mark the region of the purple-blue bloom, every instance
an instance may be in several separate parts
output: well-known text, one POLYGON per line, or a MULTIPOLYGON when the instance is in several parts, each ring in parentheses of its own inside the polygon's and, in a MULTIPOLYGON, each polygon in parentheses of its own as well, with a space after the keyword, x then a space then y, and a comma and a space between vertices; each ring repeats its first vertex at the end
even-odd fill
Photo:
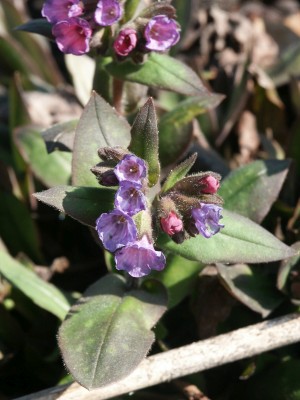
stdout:
POLYGON ((83 12, 83 3, 79 0, 46 0, 43 6, 42 11, 42 16, 47 18, 48 21, 52 23, 56 23, 60 21, 68 19, 68 18, 80 16, 83 12))
POLYGON ((98 233, 100 239, 103 243, 104 247, 108 250, 112 252, 116 251, 119 248, 131 242, 136 240, 137 236, 137 229, 135 224, 132 218, 126 214, 119 210, 114 210, 108 213, 104 213, 100 215, 96 222, 96 229, 98 233))
POLYGON ((145 46, 148 50, 157 51, 165 51, 167 50, 178 42, 180 37, 180 30, 176 21, 170 18, 165 15, 156 15, 149 21, 145 28, 144 35, 146 42, 145 46))
POLYGON ((96 23, 102 26, 109 26, 113 24, 118 21, 121 17, 122 13, 122 8, 118 0, 99 0, 97 4, 97 7, 94 16, 96 23))
POLYGON ((137 240, 131 243, 130 243, 116 251, 115 255, 116 269, 121 270, 125 270, 133 277, 138 278, 149 274, 152 270, 156 270, 161 271, 165 266, 166 260, 164 254, 160 251, 156 251, 153 246, 153 244, 149 242, 145 235, 141 240, 137 240))
POLYGON ((219 220, 223 217, 220 215, 222 207, 212 204, 200 203, 200 207, 192 209, 192 215, 194 219, 196 227, 200 234, 204 236, 205 238, 209 238, 219 232, 221 227, 222 228, 225 226, 221 224, 220 225, 219 220))
POLYGON ((141 185, 126 181, 120 182, 120 186, 115 196, 115 200, 114 204, 116 208, 131 216, 141 211, 146 209, 147 205, 146 197, 140 189, 141 185))
POLYGON ((147 171, 146 164, 144 160, 132 154, 126 154, 123 158, 116 166, 114 170, 115 174, 120 182, 127 181, 135 183, 141 184, 141 180, 146 177, 147 171))
POLYGON ((63 21, 58 22, 53 26, 52 31, 59 49, 64 53, 68 54, 81 55, 89 51, 89 43, 92 33, 92 29, 87 21, 81 18, 74 17, 63 21))

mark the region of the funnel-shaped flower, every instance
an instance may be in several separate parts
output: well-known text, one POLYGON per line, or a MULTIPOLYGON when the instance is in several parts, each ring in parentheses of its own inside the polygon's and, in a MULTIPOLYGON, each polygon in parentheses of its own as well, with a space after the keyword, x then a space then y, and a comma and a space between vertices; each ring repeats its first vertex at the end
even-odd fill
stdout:
POLYGON ((144 35, 146 42, 145 46, 148 50, 159 51, 165 51, 167 50, 178 42, 180 37, 180 30, 176 21, 170 18, 165 15, 156 15, 149 21, 145 28, 144 35))
POLYGON ((153 244, 150 243, 145 235, 141 240, 137 240, 116 251, 115 256, 116 268, 119 270, 124 270, 128 272, 132 277, 138 278, 149 274, 153 270, 162 270, 165 266, 166 261, 165 257, 163 253, 154 249, 153 244))
POLYGON ((126 154, 123 158, 117 165, 114 170, 114 172, 120 182, 126 181, 136 183, 140 185, 142 184, 142 179, 146 177, 147 171, 146 164, 144 160, 132 154, 126 154))
POLYGON ((194 219, 195 225, 199 233, 206 238, 209 238, 220 231, 220 228, 224 228, 224 225, 220 224, 219 221, 222 217, 220 214, 222 209, 222 207, 212 204, 200 203, 200 207, 192 209, 192 216, 194 219))
POLYGON ((120 3, 116 0, 99 0, 97 4, 97 7, 94 16, 96 23, 102 26, 109 26, 113 24, 119 20, 121 18, 122 10, 120 3))
POLYGON ((108 250, 112 252, 132 241, 136 240, 137 236, 137 229, 135 224, 132 218, 119 210, 114 210, 108 213, 104 213, 100 215, 96 222, 96 229, 98 233, 100 239, 103 243, 104 247, 108 250))
POLYGON ((59 49, 64 53, 68 54, 81 55, 89 51, 89 42, 92 34, 92 30, 88 22, 81 18, 74 17, 63 21, 59 22, 53 26, 52 31, 59 49))
POLYGON ((122 30, 121 30, 118 35, 113 44, 113 47, 116 54, 123 57, 127 56, 136 46, 137 44, 137 33, 134 29, 130 28, 126 28, 122 30))
POLYGON ((140 189, 141 185, 139 185, 129 182, 125 181, 121 182, 120 186, 115 196, 115 202, 114 204, 116 208, 131 216, 141 211, 146 209, 147 204, 145 195, 143 193, 140 189))
POLYGON ((54 23, 74 17, 80 16, 83 12, 83 3, 79 0, 46 0, 44 4, 41 12, 43 17, 46 17, 49 22, 54 23))

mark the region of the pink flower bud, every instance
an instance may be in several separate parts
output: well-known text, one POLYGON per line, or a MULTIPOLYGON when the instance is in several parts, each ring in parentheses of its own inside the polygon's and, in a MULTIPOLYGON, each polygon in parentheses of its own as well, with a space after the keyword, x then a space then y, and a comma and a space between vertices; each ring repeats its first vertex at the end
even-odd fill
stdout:
POLYGON ((137 41, 137 34, 135 30, 131 28, 124 28, 118 35, 113 45, 115 51, 117 55, 122 56, 126 56, 136 47, 137 41))
POLYGON ((163 216, 160 220, 162 230, 166 233, 171 236, 182 231, 183 229, 183 223, 182 221, 175 212, 171 211, 170 211, 167 217, 163 218, 163 216))
POLYGON ((202 193, 208 194, 212 194, 216 193, 220 185, 219 181, 214 177, 210 175, 201 179, 200 184, 204 186, 203 187, 201 190, 202 193))

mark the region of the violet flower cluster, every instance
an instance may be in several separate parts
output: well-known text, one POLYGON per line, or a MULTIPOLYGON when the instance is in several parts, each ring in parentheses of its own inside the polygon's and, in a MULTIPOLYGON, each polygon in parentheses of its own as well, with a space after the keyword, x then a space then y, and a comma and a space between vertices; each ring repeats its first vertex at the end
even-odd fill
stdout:
MULTIPOLYGON (((59 49, 64 53, 68 54, 81 55, 90 51, 91 46, 97 46, 98 50, 102 47, 101 36, 97 34, 102 29, 117 23, 121 21, 124 15, 123 4, 123 0, 45 0, 42 10, 42 15, 53 25, 52 32, 59 49), (93 40, 96 35, 97 39, 93 40)), ((112 30, 111 33, 116 32, 113 38, 113 51, 120 60, 130 55, 134 61, 142 59, 145 54, 151 51, 163 52, 168 50, 178 42, 180 37, 180 29, 178 24, 175 19, 175 9, 166 2, 158 2, 141 12, 141 14, 134 19, 112 30)), ((107 46, 103 46, 105 52, 107 46)))
POLYGON ((143 211, 148 211, 147 200, 144 192, 147 179, 147 167, 145 161, 138 157, 132 154, 125 154, 117 164, 113 170, 118 182, 119 186, 115 196, 114 206, 114 210, 100 215, 96 222, 96 229, 104 247, 115 255, 116 268, 119 270, 125 270, 132 276, 137 278, 147 275, 153 270, 162 270, 165 266, 165 257, 163 253, 154 249, 151 232, 139 232, 133 217, 143 211))
POLYGON ((206 172, 189 176, 180 180, 172 188, 162 195, 160 199, 158 212, 161 229, 171 237, 177 243, 181 243, 188 238, 199 234, 206 238, 209 238, 219 232, 224 225, 220 223, 222 207, 222 199, 216 194, 220 184, 220 176, 212 172, 206 172))
POLYGON ((118 186, 114 201, 114 209, 110 212, 101 214, 96 222, 96 229, 104 247, 115 255, 116 269, 127 271, 132 277, 141 277, 147 275, 153 270, 162 270, 165 266, 166 259, 163 253, 154 249, 153 232, 156 228, 155 236, 161 230, 169 235, 178 244, 193 236, 200 234, 205 238, 209 238, 219 232, 224 225, 220 223, 222 207, 221 208, 222 199, 216 194, 220 184, 220 176, 212 172, 200 173, 182 178, 168 190, 158 194, 150 210, 146 196, 148 187, 147 165, 145 161, 124 149, 116 148, 99 148, 99 154, 103 161, 91 169, 96 176, 100 184, 106 186, 118 186))
POLYGON ((52 32, 58 46, 61 51, 68 54, 81 55, 90 51, 90 43, 93 33, 100 27, 104 27, 112 25, 120 19, 122 15, 122 6, 118 0, 101 0, 95 1, 69 0, 46 0, 42 9, 42 16, 46 18, 49 22, 53 24, 52 32))

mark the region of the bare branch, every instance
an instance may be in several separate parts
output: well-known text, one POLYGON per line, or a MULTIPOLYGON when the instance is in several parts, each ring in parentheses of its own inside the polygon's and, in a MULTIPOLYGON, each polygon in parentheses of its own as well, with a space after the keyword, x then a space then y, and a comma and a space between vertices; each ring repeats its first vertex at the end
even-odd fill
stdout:
POLYGON ((105 387, 94 390, 90 392, 76 383, 53 388, 34 394, 22 397, 16 400, 103 400, 151 386, 177 378, 256 355, 264 352, 300 341, 300 314, 291 314, 286 316, 267 321, 208 339, 165 352, 145 359, 132 374, 118 382, 105 387))

